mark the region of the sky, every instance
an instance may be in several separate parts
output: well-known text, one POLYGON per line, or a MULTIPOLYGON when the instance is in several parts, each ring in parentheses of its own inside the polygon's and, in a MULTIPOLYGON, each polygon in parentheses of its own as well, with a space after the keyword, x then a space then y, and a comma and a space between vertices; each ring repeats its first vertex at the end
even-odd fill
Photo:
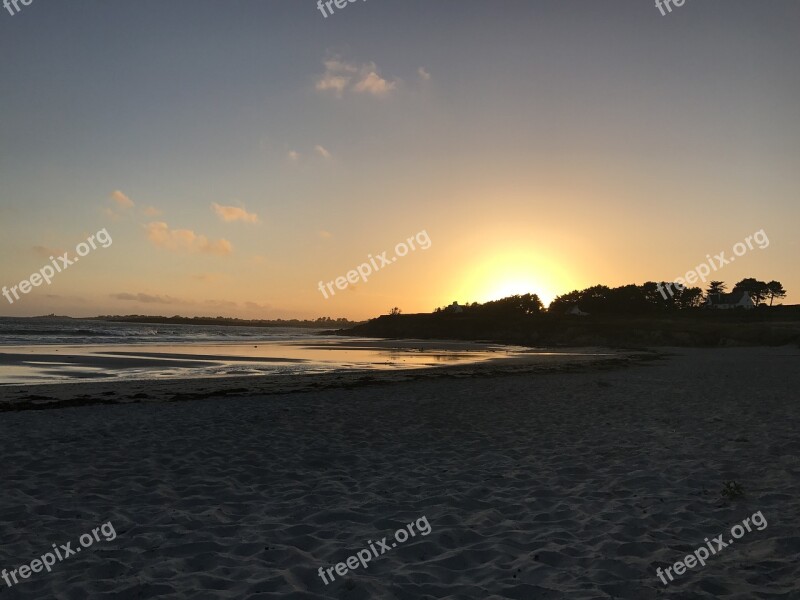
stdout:
POLYGON ((18 299, 0 297, 0 316, 131 314, 198 315, 256 318, 374 317, 396 306, 409 313, 531 291, 548 303, 556 295, 597 284, 616 285, 675 279, 759 231, 770 244, 747 251, 712 275, 730 286, 746 277, 781 281, 789 293, 784 303, 800 303, 797 233, 800 211, 800 4, 795 0, 692 0, 664 15, 648 0, 402 0, 358 0, 324 17, 314 0, 121 0, 53 2, 37 0, 0 13, 0 286, 18 286, 18 299), (63 270, 23 292, 19 284, 54 261, 63 270), (95 246, 67 266, 81 244, 94 234, 95 246))

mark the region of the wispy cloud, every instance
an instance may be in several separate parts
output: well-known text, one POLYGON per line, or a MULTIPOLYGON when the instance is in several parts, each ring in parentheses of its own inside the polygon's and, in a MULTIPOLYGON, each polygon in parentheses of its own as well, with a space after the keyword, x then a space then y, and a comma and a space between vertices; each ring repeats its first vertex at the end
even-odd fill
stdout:
POLYGON ((329 159, 331 158, 331 154, 327 149, 320 145, 316 145, 315 150, 319 155, 325 159, 329 159))
POLYGON ((143 303, 162 304, 175 304, 182 303, 182 301, 169 296, 153 295, 142 293, 117 293, 115 294, 111 294, 111 297, 118 300, 129 301, 135 301, 143 303))
POLYGON ((129 209, 135 206, 134 202, 126 195, 120 190, 116 190, 111 194, 111 198, 117 205, 119 207, 123 209, 129 209))
POLYGON ((323 239, 330 239, 334 236, 331 232, 324 230, 320 230, 318 233, 319 237, 323 239))
POLYGON ((110 194, 109 198, 112 202, 112 207, 107 206, 103 208, 103 213, 109 220, 118 221, 123 217, 127 211, 133 208, 136 204, 125 194, 121 190, 116 190, 110 194))
POLYGON ((346 92, 367 94, 378 97, 386 96, 397 87, 398 80, 390 81, 382 77, 378 68, 374 62, 365 63, 360 65, 349 63, 337 57, 333 57, 322 61, 326 69, 325 73, 318 77, 315 86, 316 90, 322 92, 330 92, 341 98, 346 92))
POLYGON ((45 246, 41 245, 37 245, 32 247, 32 251, 39 257, 49 258, 51 256, 59 256, 63 254, 63 250, 58 249, 45 246))
POLYGON ((372 70, 361 78, 355 85, 353 89, 357 92, 362 93, 368 93, 375 96, 385 96, 396 87, 396 82, 390 82, 380 76, 376 71, 372 70))
POLYGON ((257 310, 269 310, 272 306, 268 304, 261 304, 254 302, 250 301, 246 301, 243 305, 247 308, 257 310))
POLYGON ((289 160, 294 162, 298 161, 300 157, 299 153, 293 150, 290 150, 287 155, 289 159, 289 160))
POLYGON ((254 213, 248 213, 244 208, 233 206, 225 206, 213 202, 212 207, 216 213, 223 221, 228 222, 242 221, 249 223, 259 223, 259 217, 254 213))
POLYGON ((238 308, 238 303, 233 301, 225 300, 216 300, 212 299, 210 300, 206 300, 203 304, 210 307, 217 309, 226 309, 230 310, 238 308))
POLYGON ((191 280, 192 279, 196 281, 207 282, 213 282, 221 280, 223 276, 219 273, 199 273, 191 276, 191 280))
POLYGON ((330 73, 326 73, 316 82, 316 89, 319 91, 328 91, 332 90, 338 97, 342 96, 345 89, 349 83, 351 78, 339 75, 335 75, 330 73))
POLYGON ((337 58, 330 58, 322 62, 326 68, 325 73, 318 78, 315 86, 318 91, 326 92, 330 91, 334 92, 337 96, 341 97, 355 75, 359 71, 356 66, 346 63, 337 58))
POLYGON ((430 80, 431 78, 431 74, 423 67, 419 67, 418 69, 418 73, 421 79, 426 80, 430 80))
POLYGON ((142 212, 145 216, 150 217, 154 217, 162 215, 163 211, 152 206, 146 206, 142 208, 142 212))
POLYGON ((205 253, 219 255, 229 255, 234 251, 230 242, 224 239, 210 240, 205 235, 198 235, 194 231, 185 229, 170 229, 166 222, 152 222, 144 226, 149 240, 157 247, 173 251, 184 251, 194 253, 205 253))

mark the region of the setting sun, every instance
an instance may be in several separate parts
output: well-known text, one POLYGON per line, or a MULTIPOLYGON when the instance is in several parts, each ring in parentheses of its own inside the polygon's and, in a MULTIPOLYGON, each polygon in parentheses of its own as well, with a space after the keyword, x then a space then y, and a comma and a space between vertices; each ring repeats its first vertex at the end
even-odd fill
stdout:
POLYGON ((514 295, 537 294, 544 304, 548 305, 558 293, 571 288, 571 278, 553 260, 545 258, 543 253, 532 251, 510 250, 497 254, 469 268, 463 275, 458 292, 459 301, 468 302, 484 302, 514 295))

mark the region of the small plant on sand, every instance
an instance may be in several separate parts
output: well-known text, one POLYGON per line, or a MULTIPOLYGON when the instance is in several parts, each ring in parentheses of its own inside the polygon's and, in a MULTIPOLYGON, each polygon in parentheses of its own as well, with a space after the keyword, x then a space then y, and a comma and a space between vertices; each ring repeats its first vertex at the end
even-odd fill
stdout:
POLYGON ((724 482, 724 486, 721 493, 723 497, 729 500, 734 500, 740 498, 744 496, 744 489, 738 482, 734 481, 728 481, 724 482))

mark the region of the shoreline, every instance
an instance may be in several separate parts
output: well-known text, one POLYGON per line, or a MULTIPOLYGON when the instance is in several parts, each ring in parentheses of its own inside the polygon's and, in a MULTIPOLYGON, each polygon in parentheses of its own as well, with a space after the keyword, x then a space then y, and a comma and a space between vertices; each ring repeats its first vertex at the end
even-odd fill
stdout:
POLYGON ((293 338, 240 341, 216 340, 146 341, 115 343, 8 344, 0 346, 0 386, 58 384, 82 380, 102 382, 117 381, 180 379, 255 375, 320 373, 358 369, 391 369, 477 363, 500 356, 505 357, 530 353, 531 349, 513 346, 484 343, 428 340, 393 341, 378 339, 328 339, 320 337, 293 338))
POLYGON ((621 368, 656 360, 667 355, 665 351, 627 351, 593 348, 562 349, 558 352, 521 353, 516 356, 504 356, 466 364, 416 368, 386 369, 353 369, 322 373, 249 375, 193 378, 108 380, 99 381, 83 380, 55 383, 11 384, 0 386, 5 399, 0 402, 0 412, 34 411, 97 405, 183 402, 220 397, 242 397, 310 392, 437 379, 488 378, 515 375, 599 370, 621 368))

